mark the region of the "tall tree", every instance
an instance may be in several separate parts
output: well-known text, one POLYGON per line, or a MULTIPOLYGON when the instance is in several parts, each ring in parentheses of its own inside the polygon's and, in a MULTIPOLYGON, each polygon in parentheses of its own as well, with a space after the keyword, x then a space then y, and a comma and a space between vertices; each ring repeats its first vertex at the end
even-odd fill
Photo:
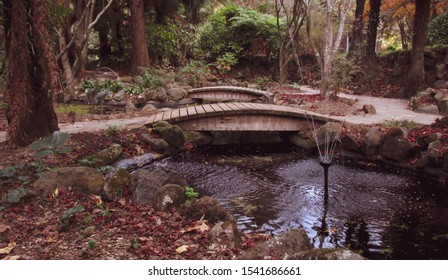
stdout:
POLYGON ((145 29, 144 6, 144 0, 130 0, 131 18, 133 32, 132 33, 132 53, 131 74, 139 74, 141 67, 149 67, 150 63, 148 45, 145 29))
POLYGON ((405 93, 407 97, 414 96, 420 88, 424 82, 425 77, 424 62, 424 49, 427 41, 428 25, 429 20, 431 11, 431 2, 427 0, 415 0, 416 8, 413 29, 412 45, 411 58, 411 68, 409 72, 408 80, 406 82, 405 93))
POLYGON ((321 77, 320 92, 321 95, 328 96, 330 91, 330 79, 333 69, 333 64, 342 39, 342 35, 344 31, 345 23, 347 15, 350 11, 352 6, 353 0, 327 0, 324 5, 325 17, 325 34, 322 49, 319 49, 318 44, 312 39, 311 32, 311 24, 312 18, 310 10, 312 0, 302 0, 306 8, 307 26, 307 31, 309 42, 314 52, 320 68, 321 77), (337 32, 334 31, 335 17, 337 21, 337 32))
POLYGON ((348 58, 355 58, 356 60, 360 59, 362 47, 363 41, 363 33, 364 23, 363 19, 364 13, 364 9, 366 0, 356 0, 355 16, 352 29, 352 33, 350 45, 348 53, 348 58))
POLYGON ((55 4, 62 6, 71 13, 66 14, 64 24, 59 26, 58 31, 58 40, 60 52, 57 57, 61 62, 66 80, 67 88, 66 88, 68 95, 72 95, 75 91, 75 87, 78 83, 82 72, 84 70, 88 55, 88 44, 91 33, 94 27, 115 0, 107 0, 107 2, 103 2, 102 9, 95 15, 96 0, 79 0, 75 1, 67 0, 60 0, 55 4))
POLYGON ((297 42, 298 40, 300 30, 303 25, 305 17, 305 10, 302 0, 296 0, 288 1, 284 0, 275 0, 275 6, 277 22, 277 29, 281 42, 279 52, 279 80, 282 85, 285 82, 288 76, 288 68, 292 60, 295 60, 299 71, 299 77, 301 77, 301 72, 299 58, 297 54, 298 50, 297 42), (284 21, 281 25, 281 18, 283 15, 284 21))
POLYGON ((380 12, 381 4, 382 0, 369 0, 370 5, 369 16, 367 35, 367 41, 364 59, 365 72, 368 80, 375 78, 378 75, 379 69, 376 51, 376 47, 378 27, 380 20, 380 12))
POLYGON ((5 0, 6 5, 11 8, 7 11, 10 21, 6 31, 8 43, 7 73, 6 98, 8 105, 7 118, 8 122, 7 139, 10 146, 25 145, 40 137, 46 136, 58 129, 57 118, 53 108, 51 94, 58 90, 58 69, 48 30, 47 29, 48 9, 46 0, 5 0))
POLYGON ((191 23, 194 24, 198 24, 200 19, 199 16, 199 12, 202 5, 204 4, 205 0, 182 0, 183 3, 186 11, 187 20, 191 23))

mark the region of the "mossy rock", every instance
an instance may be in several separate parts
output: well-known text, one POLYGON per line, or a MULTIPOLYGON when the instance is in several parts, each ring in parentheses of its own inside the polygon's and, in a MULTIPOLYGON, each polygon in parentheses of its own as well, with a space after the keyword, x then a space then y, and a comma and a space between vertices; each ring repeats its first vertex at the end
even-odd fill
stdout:
POLYGON ((112 176, 107 183, 104 188, 104 196, 107 200, 114 201, 121 199, 125 197, 125 190, 126 186, 129 186, 131 181, 131 175, 127 170, 123 169, 118 169, 112 176))

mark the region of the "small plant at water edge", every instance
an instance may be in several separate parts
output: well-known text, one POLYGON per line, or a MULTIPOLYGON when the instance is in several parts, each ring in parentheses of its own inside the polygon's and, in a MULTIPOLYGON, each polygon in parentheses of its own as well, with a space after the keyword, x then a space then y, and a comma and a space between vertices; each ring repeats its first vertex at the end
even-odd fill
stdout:
POLYGON ((199 193, 195 191, 196 190, 192 187, 186 187, 185 192, 188 199, 198 198, 199 197, 199 193))
POLYGON ((109 126, 104 132, 106 136, 111 136, 116 134, 120 131, 120 127, 113 125, 109 126))

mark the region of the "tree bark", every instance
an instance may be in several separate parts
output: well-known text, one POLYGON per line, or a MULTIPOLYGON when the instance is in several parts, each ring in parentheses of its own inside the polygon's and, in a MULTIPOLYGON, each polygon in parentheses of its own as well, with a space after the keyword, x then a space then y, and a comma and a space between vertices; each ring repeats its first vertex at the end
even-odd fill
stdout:
POLYGON ((428 24, 430 16, 431 6, 431 1, 423 0, 416 0, 416 11, 414 20, 413 33, 412 43, 411 60, 411 68, 409 74, 408 81, 406 81, 406 85, 405 90, 406 97, 411 97, 415 95, 423 84, 425 79, 424 60, 424 50, 427 40, 428 24))
POLYGON ((356 0, 355 18, 353 23, 352 34, 352 40, 351 40, 349 49, 348 54, 348 58, 354 58, 355 60, 359 60, 361 56, 361 53, 363 41, 363 32, 364 24, 363 20, 364 10, 366 0, 356 0))
POLYGON ((51 45, 50 37, 46 28, 46 22, 48 18, 48 12, 46 0, 16 0, 11 2, 11 21, 10 28, 7 32, 7 40, 9 40, 6 95, 8 106, 7 118, 8 120, 7 139, 9 146, 25 146, 37 138, 46 136, 58 129, 57 118, 52 105, 51 93, 57 92, 58 79, 56 58, 51 45), (27 13, 31 10, 31 14, 27 13))
POLYGON ((131 73, 135 75, 140 74, 140 68, 150 66, 148 43, 145 30, 144 9, 144 4, 142 0, 130 0, 131 19, 133 32, 132 33, 132 56, 131 73))
POLYGON ((368 80, 374 79, 378 75, 379 69, 377 58, 376 49, 377 29, 378 31, 380 9, 382 0, 370 0, 370 6, 368 26, 367 37, 367 42, 365 54, 364 58, 365 66, 365 72, 368 80))

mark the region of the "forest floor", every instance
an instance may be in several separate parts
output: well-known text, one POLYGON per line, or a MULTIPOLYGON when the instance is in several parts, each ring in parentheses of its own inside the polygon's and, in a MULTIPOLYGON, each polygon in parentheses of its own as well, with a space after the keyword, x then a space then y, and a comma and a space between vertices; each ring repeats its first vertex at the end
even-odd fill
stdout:
MULTIPOLYGON (((256 235, 244 235, 241 248, 237 250, 211 247, 207 231, 187 230, 193 228, 198 223, 180 215, 175 211, 169 213, 157 212, 149 206, 134 205, 127 199, 117 202, 105 202, 94 196, 81 196, 71 192, 63 192, 46 197, 35 195, 28 191, 39 174, 57 166, 69 166, 77 164, 79 160, 117 143, 121 145, 125 156, 132 157, 149 151, 149 147, 138 137, 142 132, 151 132, 143 126, 147 116, 118 114, 113 116, 90 116, 89 122, 77 117, 74 123, 68 123, 67 114, 62 113, 58 115, 61 130, 72 134, 67 145, 71 151, 66 155, 53 155, 43 159, 37 159, 29 148, 10 149, 0 146, 0 167, 2 180, 0 186, 0 258, 11 259, 235 259, 241 251, 252 246, 257 240, 265 237, 256 235), (25 190, 15 194, 20 200, 16 203, 6 203, 13 190, 25 190), (189 250, 178 252, 183 245, 187 245, 189 250), (74 214, 72 209, 79 209, 74 214)), ((341 94, 336 101, 313 100, 308 98, 313 104, 310 109, 350 123, 370 125, 393 119, 404 119, 423 124, 432 123, 439 115, 418 114, 408 109, 405 100, 346 95, 341 94), (371 104, 376 107, 377 115, 365 115, 361 109, 364 104, 371 104), (357 102, 346 102, 347 98, 357 102)), ((312 93, 312 89, 302 87, 301 92, 290 92, 289 102, 293 99, 307 99, 306 95, 312 93)), ((5 130, 6 124, 3 116, 0 125, 0 130, 5 130)), ((5 133, 0 134, 0 142, 4 141, 5 133)))

